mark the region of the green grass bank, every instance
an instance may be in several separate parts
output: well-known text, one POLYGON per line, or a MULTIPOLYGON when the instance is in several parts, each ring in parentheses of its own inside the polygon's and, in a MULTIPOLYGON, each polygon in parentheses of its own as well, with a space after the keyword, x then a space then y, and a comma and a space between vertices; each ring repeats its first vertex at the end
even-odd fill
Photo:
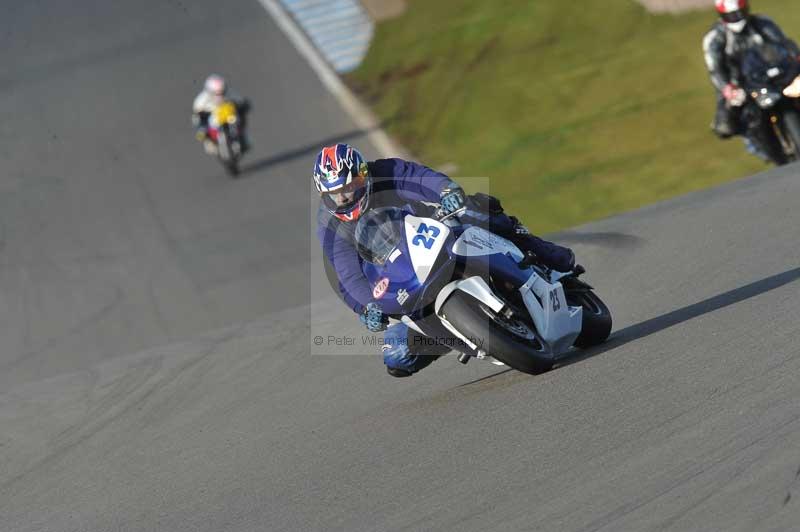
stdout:
MULTIPOLYGON (((713 94, 702 59, 701 39, 717 16, 712 9, 680 15, 652 15, 632 0, 565 2, 561 0, 411 0, 405 15, 381 24, 364 64, 346 80, 373 107, 388 129, 424 163, 434 166, 452 162, 458 167, 453 177, 489 177, 492 192, 501 198, 508 211, 520 216, 538 233, 553 231, 764 170, 768 167, 745 152, 741 140, 719 141, 708 129, 714 109, 713 94)), ((755 10, 773 17, 794 39, 800 38, 800 13, 794 0, 760 0, 755 10)))

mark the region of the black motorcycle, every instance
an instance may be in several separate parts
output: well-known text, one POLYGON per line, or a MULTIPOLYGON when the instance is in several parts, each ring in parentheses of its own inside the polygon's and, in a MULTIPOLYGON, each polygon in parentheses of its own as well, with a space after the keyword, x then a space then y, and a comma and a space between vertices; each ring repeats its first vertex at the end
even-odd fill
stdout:
POLYGON ((774 163, 780 165, 800 160, 800 64, 797 57, 784 47, 771 43, 766 43, 746 51, 742 64, 742 87, 754 104, 746 107, 745 114, 757 113, 761 116, 745 117, 746 121, 755 120, 758 124, 767 154, 774 163))

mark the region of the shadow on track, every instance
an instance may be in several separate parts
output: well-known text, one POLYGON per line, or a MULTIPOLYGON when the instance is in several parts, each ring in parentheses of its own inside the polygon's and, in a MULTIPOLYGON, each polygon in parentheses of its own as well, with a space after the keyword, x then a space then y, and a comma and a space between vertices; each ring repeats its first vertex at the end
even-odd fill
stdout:
POLYGON ((765 278, 696 303, 630 326, 618 331, 604 344, 564 361, 560 366, 565 366, 606 352, 701 316, 741 302, 781 287, 800 279, 800 268, 796 268, 765 278))
MULTIPOLYGON (((364 129, 352 130, 348 132, 322 139, 297 148, 285 151, 253 162, 242 166, 239 176, 241 178, 245 177, 249 174, 253 174, 265 169, 300 158, 309 158, 314 156, 320 151, 322 147, 337 143, 348 142, 365 136, 378 128, 373 128, 369 129, 364 129)), ((311 172, 310 170, 313 165, 313 160, 309 161, 309 176, 311 172)))
POLYGON ((582 232, 567 231, 553 235, 553 240, 565 245, 576 244, 582 244, 593 245, 615 249, 634 249, 643 246, 645 242, 643 238, 633 235, 617 232, 582 232))
MULTIPOLYGON (((696 318, 760 295, 796 281, 800 278, 800 268, 796 268, 754 282, 707 299, 630 326, 614 333, 607 342, 594 348, 581 351, 559 363, 556 368, 565 367, 598 355, 696 318)), ((467 386, 494 378, 515 370, 507 369, 498 373, 465 383, 459 386, 467 386)))

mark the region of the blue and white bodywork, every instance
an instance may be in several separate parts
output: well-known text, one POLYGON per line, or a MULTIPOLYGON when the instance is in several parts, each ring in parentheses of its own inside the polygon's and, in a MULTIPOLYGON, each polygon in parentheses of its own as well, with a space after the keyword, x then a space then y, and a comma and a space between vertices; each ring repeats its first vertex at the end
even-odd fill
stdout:
POLYGON ((364 273, 374 288, 373 295, 386 313, 424 334, 441 335, 442 329, 460 340, 472 350, 468 355, 481 358, 495 354, 484 351, 470 330, 461 330, 449 320, 443 310, 448 299, 457 291, 467 294, 487 313, 486 320, 501 321, 503 316, 516 316, 521 335, 537 345, 537 355, 552 363, 568 351, 582 330, 582 307, 568 305, 561 279, 572 274, 553 272, 524 262, 525 254, 512 242, 476 225, 470 225, 464 210, 442 217, 429 206, 408 206, 401 208, 384 208, 377 216, 387 215, 391 220, 391 230, 382 230, 380 239, 375 238, 376 231, 357 230, 358 249, 370 260, 363 263, 364 273))

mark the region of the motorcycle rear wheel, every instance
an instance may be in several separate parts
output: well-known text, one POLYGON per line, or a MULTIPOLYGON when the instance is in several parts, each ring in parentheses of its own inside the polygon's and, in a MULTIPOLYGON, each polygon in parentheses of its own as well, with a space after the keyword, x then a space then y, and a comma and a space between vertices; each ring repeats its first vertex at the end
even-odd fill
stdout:
POLYGON ((498 315, 482 303, 464 292, 457 290, 447 300, 440 311, 446 320, 471 339, 489 355, 510 367, 519 371, 531 374, 541 374, 553 368, 554 358, 541 343, 532 327, 523 321, 498 315))

